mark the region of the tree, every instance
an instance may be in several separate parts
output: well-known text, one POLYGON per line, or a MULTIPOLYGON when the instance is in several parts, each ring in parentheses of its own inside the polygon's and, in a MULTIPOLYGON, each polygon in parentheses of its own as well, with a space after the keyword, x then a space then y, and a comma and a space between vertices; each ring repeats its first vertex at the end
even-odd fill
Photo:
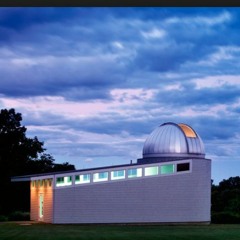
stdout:
MULTIPOLYGON (((14 196, 12 194, 12 189, 15 188, 11 183, 10 180, 12 176, 21 175, 40 173, 51 172, 55 171, 57 169, 59 171, 67 170, 71 170, 75 169, 74 165, 71 165, 67 163, 61 164, 55 164, 54 159, 51 155, 46 153, 43 142, 39 141, 37 137, 31 138, 26 137, 27 128, 21 125, 22 118, 21 113, 16 113, 14 108, 8 109, 2 109, 0 113, 0 188, 4 194, 1 194, 0 203, 0 214, 8 212, 12 209, 11 200, 14 196)), ((27 185, 29 190, 29 183, 28 185, 27 185)))
POLYGON ((240 176, 235 176, 237 177, 230 177, 229 179, 221 181, 218 186, 214 185, 212 185, 212 208, 211 206, 212 216, 213 222, 218 223, 240 223, 240 176))

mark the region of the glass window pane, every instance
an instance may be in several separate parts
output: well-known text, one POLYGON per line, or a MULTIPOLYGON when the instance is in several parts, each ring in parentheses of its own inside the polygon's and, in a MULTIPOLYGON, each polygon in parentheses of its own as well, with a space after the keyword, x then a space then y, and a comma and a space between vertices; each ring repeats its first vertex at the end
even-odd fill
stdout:
POLYGON ((112 180, 119 179, 124 179, 125 177, 125 170, 115 170, 117 171, 112 171, 111 174, 111 178, 112 180))
POLYGON ((82 180, 81 178, 81 180, 84 182, 90 182, 90 174, 85 174, 81 175, 82 180))
POLYGON ((142 175, 142 168, 135 168, 131 169, 128 169, 128 178, 141 177, 142 175))
POLYGON ((57 180, 56 186, 68 186, 72 185, 72 177, 70 176, 67 176, 63 177, 58 177, 57 180))
POLYGON ((102 173, 98 173, 99 180, 100 179, 102 179, 107 178, 108 174, 108 172, 100 172, 102 173))
POLYGON ((160 173, 163 174, 169 174, 174 173, 174 164, 166 164, 168 165, 164 165, 160 166, 160 173))
POLYGON ((145 170, 145 176, 150 176, 159 174, 158 173, 158 167, 156 166, 152 167, 146 167, 145 170))
POLYGON ((75 176, 75 184, 90 183, 90 174, 83 174, 75 176))
POLYGON ((93 182, 107 181, 108 179, 108 172, 101 172, 99 173, 94 173, 93 178, 93 182))
POLYGON ((62 177, 58 177, 57 179, 57 183, 63 183, 64 182, 64 178, 62 177))
POLYGON ((87 174, 83 174, 75 176, 75 184, 88 183, 90 183, 90 173, 85 173, 87 174))
POLYGON ((189 171, 190 169, 190 164, 188 163, 179 163, 181 164, 177 164, 177 172, 189 171))

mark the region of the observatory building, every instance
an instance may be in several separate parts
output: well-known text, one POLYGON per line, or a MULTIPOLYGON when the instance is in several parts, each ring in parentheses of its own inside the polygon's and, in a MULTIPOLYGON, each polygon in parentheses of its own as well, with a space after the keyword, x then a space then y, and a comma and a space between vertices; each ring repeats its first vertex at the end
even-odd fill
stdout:
POLYGON ((135 163, 80 170, 34 175, 12 177, 12 181, 30 181, 31 199, 30 215, 32 220, 59 224, 86 223, 210 223, 211 169, 211 160, 205 158, 205 152, 203 143, 196 131, 186 124, 177 124, 169 122, 158 126, 147 138, 143 147, 142 158, 135 163))

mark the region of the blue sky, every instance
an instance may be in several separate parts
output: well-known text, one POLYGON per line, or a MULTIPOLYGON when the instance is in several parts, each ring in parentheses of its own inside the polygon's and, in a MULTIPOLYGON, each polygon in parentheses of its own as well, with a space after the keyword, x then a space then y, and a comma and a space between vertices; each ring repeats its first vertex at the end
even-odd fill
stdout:
POLYGON ((92 7, 56 8, 1 8, 0 9, 0 73, 1 77, 0 96, 0 108, 15 108, 16 112, 22 113, 23 123, 27 128, 28 137, 37 136, 57 162, 68 162, 75 165, 76 169, 128 163, 142 157, 142 149, 145 139, 156 127, 165 122, 186 123, 193 127, 201 137, 205 145, 206 157, 212 159, 212 178, 215 183, 233 176, 238 176, 240 171, 240 37, 240 8, 214 7, 208 8, 194 7, 152 7, 96 8, 92 7))

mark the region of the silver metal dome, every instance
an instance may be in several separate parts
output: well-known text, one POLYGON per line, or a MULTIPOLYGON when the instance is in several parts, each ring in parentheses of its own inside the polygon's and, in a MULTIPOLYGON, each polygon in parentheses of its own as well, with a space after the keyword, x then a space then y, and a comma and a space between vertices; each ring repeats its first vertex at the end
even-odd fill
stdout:
POLYGON ((146 140, 144 144, 143 151, 143 158, 147 158, 158 157, 162 158, 175 157, 184 157, 205 158, 205 152, 203 143, 199 135, 189 126, 185 124, 177 124, 170 122, 161 125, 152 132, 146 140))

